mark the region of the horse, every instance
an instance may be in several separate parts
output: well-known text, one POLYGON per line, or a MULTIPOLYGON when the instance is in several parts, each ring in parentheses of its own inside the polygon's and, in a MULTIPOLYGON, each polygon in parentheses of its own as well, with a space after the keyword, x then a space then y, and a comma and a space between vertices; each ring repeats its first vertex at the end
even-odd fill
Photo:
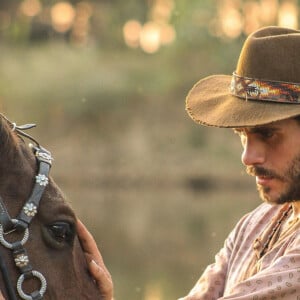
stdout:
POLYGON ((37 300, 41 299, 48 300, 82 300, 101 299, 98 288, 88 272, 86 259, 76 232, 76 216, 73 210, 67 202, 61 190, 55 183, 52 177, 48 175, 52 162, 51 154, 25 131, 36 125, 30 124, 19 126, 9 121, 4 115, 0 114, 0 271, 0 289, 5 299, 14 300, 24 299, 29 300, 37 300), (29 146, 24 142, 27 138, 32 142, 29 146))

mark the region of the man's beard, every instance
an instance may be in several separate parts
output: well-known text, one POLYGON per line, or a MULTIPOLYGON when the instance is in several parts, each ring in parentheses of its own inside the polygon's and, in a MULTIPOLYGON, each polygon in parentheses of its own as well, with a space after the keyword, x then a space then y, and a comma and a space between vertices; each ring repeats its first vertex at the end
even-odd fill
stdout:
POLYGON ((260 196, 263 200, 269 203, 277 204, 281 204, 295 201, 300 199, 300 155, 298 155, 290 164, 287 169, 283 174, 278 174, 274 171, 257 166, 247 166, 246 171, 249 175, 256 176, 269 176, 282 182, 286 184, 286 188, 282 191, 273 199, 268 195, 272 188, 269 187, 258 185, 257 186, 260 196))

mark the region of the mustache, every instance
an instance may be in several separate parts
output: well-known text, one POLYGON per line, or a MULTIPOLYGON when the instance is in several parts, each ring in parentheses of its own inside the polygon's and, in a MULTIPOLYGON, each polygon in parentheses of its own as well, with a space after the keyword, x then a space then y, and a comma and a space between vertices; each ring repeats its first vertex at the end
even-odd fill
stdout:
POLYGON ((265 167, 255 166, 247 166, 246 169, 247 174, 253 176, 266 176, 271 177, 282 180, 284 178, 272 170, 264 168, 265 167))

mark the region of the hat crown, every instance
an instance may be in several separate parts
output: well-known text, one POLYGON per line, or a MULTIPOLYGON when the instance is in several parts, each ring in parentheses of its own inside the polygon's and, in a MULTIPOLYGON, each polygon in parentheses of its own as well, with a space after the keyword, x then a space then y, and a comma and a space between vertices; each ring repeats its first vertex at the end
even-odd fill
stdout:
POLYGON ((291 82, 300 82, 300 63, 294 63, 299 61, 300 37, 300 31, 291 29, 276 27, 266 27, 250 35, 245 42, 240 55, 236 69, 236 73, 240 76, 267 80, 291 82))

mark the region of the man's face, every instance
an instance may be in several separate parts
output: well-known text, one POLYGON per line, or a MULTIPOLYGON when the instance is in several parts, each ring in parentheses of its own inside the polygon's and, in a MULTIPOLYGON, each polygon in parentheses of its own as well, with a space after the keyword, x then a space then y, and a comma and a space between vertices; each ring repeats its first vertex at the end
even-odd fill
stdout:
POLYGON ((239 134, 243 148, 242 159, 243 164, 247 167, 247 173, 256 177, 256 182, 258 190, 262 199, 270 203, 278 204, 300 200, 300 125, 294 118, 276 122, 270 124, 261 126, 241 128, 235 129, 235 132, 239 134))

